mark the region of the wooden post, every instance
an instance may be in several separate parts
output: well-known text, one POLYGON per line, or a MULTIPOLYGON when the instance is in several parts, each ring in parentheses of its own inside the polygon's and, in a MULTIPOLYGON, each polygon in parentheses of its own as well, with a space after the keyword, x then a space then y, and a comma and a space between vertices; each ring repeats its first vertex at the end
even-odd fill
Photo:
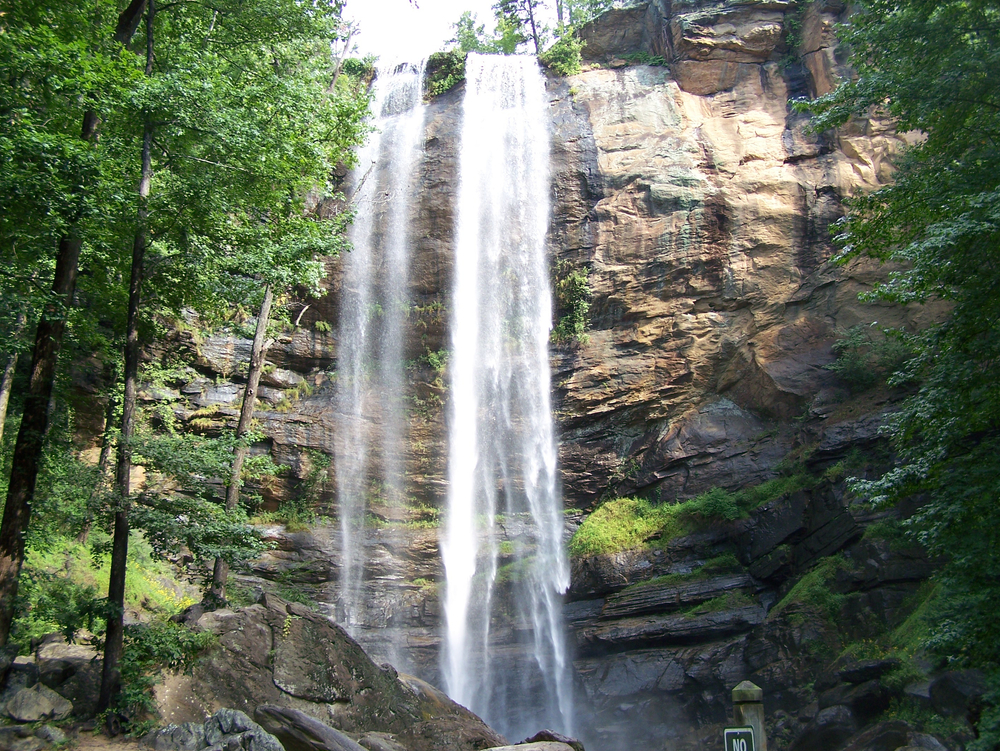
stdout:
POLYGON ((754 731, 754 741, 755 751, 767 751, 767 746, 764 721, 763 692, 761 688, 749 681, 744 681, 733 689, 732 694, 734 721, 735 726, 751 726, 754 731))

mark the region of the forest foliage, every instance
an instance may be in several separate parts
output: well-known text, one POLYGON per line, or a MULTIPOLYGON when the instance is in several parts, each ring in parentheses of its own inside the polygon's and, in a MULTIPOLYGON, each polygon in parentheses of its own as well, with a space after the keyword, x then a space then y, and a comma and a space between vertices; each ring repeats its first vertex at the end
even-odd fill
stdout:
MULTIPOLYGON (((143 410, 136 402, 137 356, 170 326, 216 325, 274 292, 280 306, 291 290, 320 294, 324 258, 345 248, 349 211, 314 211, 317 205, 337 205, 336 168, 352 163, 354 147, 365 138, 369 97, 363 69, 342 66, 330 49, 351 31, 340 19, 341 4, 288 0, 239 0, 160 4, 152 0, 108 0, 84 5, 66 0, 0 0, 0 326, 0 350, 12 364, 23 354, 11 392, 10 422, 3 441, 5 502, 0 544, 0 578, 4 586, 0 646, 10 637, 22 645, 44 623, 71 633, 85 627, 100 636, 107 620, 107 644, 131 599, 123 554, 130 539, 161 558, 179 553, 238 566, 264 548, 244 509, 222 510, 228 465, 256 435, 205 437, 177 432, 169 414, 143 410), (82 369, 96 372, 94 400, 108 404, 98 447, 118 451, 118 480, 113 487, 107 449, 97 466, 80 463, 75 429, 79 398, 70 383, 82 369), (68 564, 87 550, 103 568, 111 549, 110 581, 122 580, 122 600, 99 600, 108 579, 77 567, 85 583, 68 584, 51 565, 38 563, 42 551, 60 551, 68 564), (26 388, 28 357, 54 362, 63 350, 49 383, 37 374, 26 388), (121 492, 122 466, 127 489, 131 464, 144 467, 148 481, 137 491, 121 492), (12 602, 20 609, 9 635, 12 602), (107 532, 111 516, 116 518, 113 544, 107 532), (145 535, 127 534, 129 521, 145 535), (32 461, 12 464, 12 453, 32 461)), ((249 460, 236 482, 278 469, 249 460)), ((124 635, 134 653, 152 641, 124 635)), ((119 674, 136 668, 126 655, 119 674)), ((111 660, 106 650, 104 698, 111 660)), ((118 707, 134 703, 124 695, 118 707)))
POLYGON ((914 497, 924 501, 908 528, 934 554, 945 558, 938 617, 933 621, 927 644, 940 659, 952 665, 982 668, 993 676, 994 693, 982 717, 973 749, 991 749, 1000 744, 1000 629, 993 608, 1000 592, 1000 408, 1000 194, 1000 7, 996 0, 866 0, 840 31, 858 75, 824 97, 801 105, 816 114, 816 129, 835 127, 873 112, 893 119, 898 130, 921 134, 900 160, 893 184, 849 201, 849 214, 838 227, 842 263, 863 255, 894 264, 887 280, 865 297, 903 305, 943 299, 952 311, 942 323, 902 339, 912 352, 889 382, 919 384, 885 428, 899 458, 895 467, 878 479, 854 482, 854 491, 886 505, 914 497))

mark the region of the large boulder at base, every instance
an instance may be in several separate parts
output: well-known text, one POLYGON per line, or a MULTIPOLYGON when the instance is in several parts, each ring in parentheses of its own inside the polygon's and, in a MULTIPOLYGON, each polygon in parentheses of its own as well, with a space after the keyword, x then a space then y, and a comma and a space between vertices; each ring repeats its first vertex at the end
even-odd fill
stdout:
POLYGON ((269 705, 264 705, 256 708, 254 717, 262 726, 280 740, 286 751, 366 751, 363 747, 341 732, 297 710, 269 705))
POLYGON ((37 684, 30 688, 23 688, 19 690, 6 702, 5 711, 8 717, 16 722, 36 722, 49 719, 57 721, 63 720, 69 717, 73 710, 73 704, 42 684, 37 684))
POLYGON ((336 622, 301 605, 265 594, 260 603, 244 608, 191 613, 185 622, 193 628, 210 631, 218 636, 218 647, 201 659, 187 675, 170 674, 156 691, 158 709, 162 718, 176 724, 198 721, 222 707, 236 707, 251 715, 261 706, 270 706, 273 712, 288 709, 354 737, 378 732, 408 751, 472 751, 504 745, 507 741, 474 715, 425 682, 398 673, 390 666, 377 666, 336 622))

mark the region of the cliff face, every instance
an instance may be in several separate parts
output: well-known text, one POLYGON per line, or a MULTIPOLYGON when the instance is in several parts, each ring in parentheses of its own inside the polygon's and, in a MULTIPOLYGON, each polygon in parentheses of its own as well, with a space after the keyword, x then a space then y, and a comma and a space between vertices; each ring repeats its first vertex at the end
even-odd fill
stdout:
MULTIPOLYGON (((834 134, 813 134, 790 100, 826 92, 845 74, 832 28, 846 11, 836 0, 733 2, 657 1, 610 12, 583 30, 585 65, 579 76, 548 79, 553 127, 553 216, 549 234, 554 274, 588 271, 591 325, 585 339, 552 346, 552 369, 566 507, 590 510, 599 499, 634 494, 669 503, 715 488, 738 489, 776 477, 780 462, 805 455, 818 474, 856 447, 871 447, 892 395, 853 397, 828 368, 837 335, 855 324, 919 327, 941 311, 862 305, 857 298, 884 273, 868 261, 833 266, 829 226, 843 215, 845 198, 884 183, 903 140, 888 124, 862 119, 834 134)), ((779 731, 787 738, 807 727, 821 707, 809 684, 827 654, 845 639, 835 625, 804 610, 796 620, 769 613, 797 576, 823 557, 846 550, 842 591, 852 639, 905 617, 901 605, 929 570, 919 553, 858 540, 871 511, 847 505, 840 474, 762 507, 747 521, 718 525, 660 548, 576 561, 567 615, 576 641, 580 695, 589 701, 593 736, 608 749, 640 728, 646 743, 689 737, 687 728, 724 720, 728 689, 748 676, 766 688, 792 719, 779 731), (622 591, 661 574, 690 573, 708 560, 730 553, 740 565, 703 581, 622 591), (692 615, 681 610, 739 592, 738 605, 692 615)), ((413 229, 409 449, 407 466, 413 509, 393 512, 372 501, 377 523, 365 532, 373 557, 365 591, 380 613, 359 640, 407 671, 436 682, 440 626, 438 540, 426 507, 441 507, 445 485, 447 378, 427 355, 446 349, 462 88, 429 102, 413 229)), ((317 474, 317 452, 334 454, 338 264, 331 262, 330 295, 310 303, 297 328, 271 347, 260 418, 272 454, 293 471, 263 492, 272 505, 306 494, 322 513, 335 515, 331 470, 317 474)), ((278 548, 259 563, 248 583, 296 590, 335 610, 339 564, 338 528, 323 522, 297 534, 273 528, 278 548)), ((176 414, 208 431, 235 417, 241 386, 230 381, 248 355, 249 341, 221 334, 199 342, 188 340, 202 375, 172 392, 147 392, 147 399, 173 401, 176 414)), ((568 514, 567 535, 583 516, 568 514)), ((866 718, 848 707, 853 726, 866 718)))

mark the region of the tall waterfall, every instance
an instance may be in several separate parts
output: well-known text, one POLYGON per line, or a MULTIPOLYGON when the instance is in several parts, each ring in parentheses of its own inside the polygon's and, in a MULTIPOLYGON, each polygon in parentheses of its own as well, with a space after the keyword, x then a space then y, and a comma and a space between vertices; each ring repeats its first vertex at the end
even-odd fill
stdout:
POLYGON ((442 667, 448 694, 512 738, 546 726, 572 733, 572 699, 560 599, 569 586, 568 562, 562 546, 563 518, 556 477, 556 450, 551 412, 548 348, 552 309, 546 247, 549 212, 549 123, 543 78, 533 57, 473 55, 468 56, 461 141, 456 254, 451 320, 450 399, 447 511, 441 548, 446 576, 445 612, 446 628, 442 667))
POLYGON ((424 125, 422 94, 423 65, 402 64, 392 69, 380 69, 375 83, 373 133, 361 153, 354 175, 354 201, 358 212, 351 231, 352 250, 344 256, 340 320, 335 464, 342 544, 342 561, 339 610, 342 621, 350 633, 371 622, 363 592, 366 560, 364 525, 370 503, 401 504, 404 492, 403 452, 406 437, 404 409, 404 338, 408 307, 409 259, 409 217, 424 125))

